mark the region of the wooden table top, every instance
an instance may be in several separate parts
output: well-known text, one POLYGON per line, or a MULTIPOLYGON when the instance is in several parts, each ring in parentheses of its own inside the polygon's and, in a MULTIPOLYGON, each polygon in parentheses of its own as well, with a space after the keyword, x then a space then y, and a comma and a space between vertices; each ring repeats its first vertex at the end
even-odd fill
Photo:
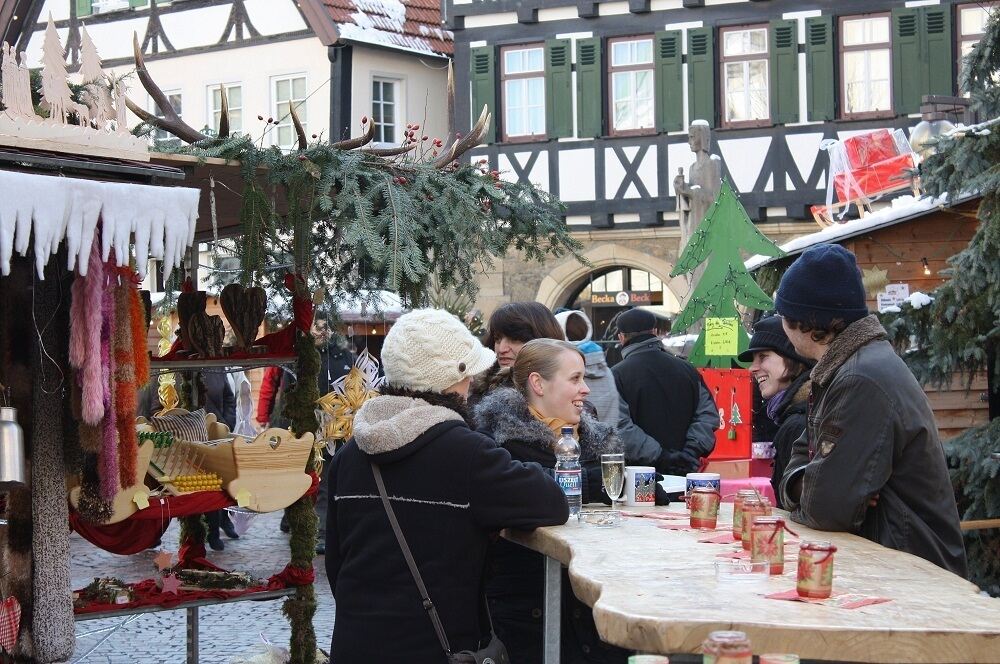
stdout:
MULTIPOLYGON (((767 578, 765 586, 749 587, 745 583, 715 579, 716 554, 738 550, 740 545, 697 542, 713 534, 660 529, 659 524, 687 522, 646 518, 625 518, 621 526, 609 529, 575 523, 528 532, 505 531, 505 537, 567 564, 573 590, 580 599, 593 607, 596 626, 604 641, 637 651, 663 654, 700 652, 701 643, 712 630, 736 629, 748 633, 754 653, 782 652, 799 654, 802 658, 860 662, 1000 663, 1000 600, 980 595, 977 586, 920 558, 886 548, 854 535, 815 531, 798 524, 788 524, 804 539, 830 540, 838 547, 834 568, 834 591, 890 598, 890 602, 849 610, 800 602, 765 599, 765 594, 795 589, 797 552, 786 546, 785 575, 767 578)), ((731 523, 732 504, 722 504, 719 521, 722 535, 731 523)), ((683 505, 644 511, 655 513, 678 513, 683 505)))

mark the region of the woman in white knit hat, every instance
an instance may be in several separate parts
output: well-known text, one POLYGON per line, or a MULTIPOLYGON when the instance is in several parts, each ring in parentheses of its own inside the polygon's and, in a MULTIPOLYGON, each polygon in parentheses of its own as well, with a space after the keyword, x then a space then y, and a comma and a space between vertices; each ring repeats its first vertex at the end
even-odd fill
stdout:
POLYGON ((381 355, 388 385, 360 408, 354 419, 354 438, 335 455, 331 465, 325 565, 337 606, 331 659, 338 664, 381 662, 447 662, 446 656, 387 517, 374 477, 372 463, 379 468, 390 502, 452 651, 475 650, 489 642, 491 628, 483 616, 483 573, 489 535, 505 527, 528 528, 565 523, 569 512, 561 489, 539 466, 513 461, 507 451, 469 426, 465 402, 472 377, 493 365, 495 353, 482 345, 455 316, 439 310, 425 309, 402 315, 386 336, 381 355))

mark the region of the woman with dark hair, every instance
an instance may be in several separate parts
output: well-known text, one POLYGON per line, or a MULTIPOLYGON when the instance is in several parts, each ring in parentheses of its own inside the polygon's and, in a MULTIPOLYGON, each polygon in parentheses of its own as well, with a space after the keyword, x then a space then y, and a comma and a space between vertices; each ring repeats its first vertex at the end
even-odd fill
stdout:
POLYGON ((741 362, 751 362, 749 369, 766 403, 766 414, 778 427, 773 440, 775 451, 774 465, 771 482, 777 497, 778 507, 782 507, 778 487, 791 456, 793 442, 805 431, 810 387, 809 370, 814 363, 798 354, 785 333, 779 316, 770 316, 762 319, 755 325, 749 348, 738 356, 741 362))
POLYGON ((484 396, 500 386, 511 386, 510 375, 502 370, 513 365, 518 354, 523 346, 534 339, 543 338, 563 340, 565 336, 561 326, 553 314, 542 304, 535 302, 512 302, 500 306, 491 315, 487 325, 487 334, 482 343, 495 352, 497 357, 496 363, 473 383, 469 395, 469 406, 474 407, 484 396))
MULTIPOLYGON (((622 446, 613 426, 599 422, 584 409, 584 402, 590 391, 586 383, 584 356, 576 346, 566 341, 540 338, 524 344, 509 371, 513 387, 500 387, 486 396, 475 410, 481 432, 490 436, 516 460, 536 463, 552 473, 556 462, 553 449, 563 426, 574 427, 581 448, 583 503, 607 500, 602 493, 600 454, 622 451, 622 446)), ((491 548, 487 595, 497 633, 507 646, 512 662, 519 664, 540 664, 542 659, 543 558, 540 554, 501 538, 491 548)), ((594 625, 591 610, 576 598, 564 576, 562 662, 626 662, 627 652, 600 642, 594 625)))

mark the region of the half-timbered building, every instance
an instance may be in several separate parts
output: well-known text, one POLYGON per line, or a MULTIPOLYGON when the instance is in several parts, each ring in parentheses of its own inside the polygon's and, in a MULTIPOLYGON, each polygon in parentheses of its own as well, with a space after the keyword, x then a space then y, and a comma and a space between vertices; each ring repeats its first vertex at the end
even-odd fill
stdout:
POLYGON ((828 157, 820 148, 825 139, 840 139, 879 127, 910 129, 919 121, 923 95, 956 96, 961 57, 982 33, 990 3, 955 0, 576 0, 446 0, 443 11, 447 26, 454 31, 458 89, 457 116, 466 126, 485 104, 494 112, 489 141, 472 155, 504 175, 537 183, 566 202, 566 222, 584 242, 593 270, 569 261, 534 272, 511 260, 488 279, 483 290, 487 305, 512 299, 537 299, 550 306, 594 305, 595 318, 606 319, 619 303, 663 303, 669 310, 684 298, 688 284, 668 276, 677 258, 679 232, 674 178, 694 162, 686 130, 697 119, 712 126, 713 150, 750 215, 768 235, 780 240, 817 229, 810 220, 809 206, 825 201, 828 157))

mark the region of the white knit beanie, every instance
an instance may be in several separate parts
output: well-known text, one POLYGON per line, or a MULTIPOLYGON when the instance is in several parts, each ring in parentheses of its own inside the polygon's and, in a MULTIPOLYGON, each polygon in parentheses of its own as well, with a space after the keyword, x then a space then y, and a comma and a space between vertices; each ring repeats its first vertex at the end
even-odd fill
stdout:
POLYGON ((593 329, 591 321, 583 312, 576 310, 568 310, 555 314, 555 317, 563 331, 565 337, 568 339, 566 332, 567 321, 570 316, 578 316, 583 319, 586 324, 587 331, 586 336, 582 339, 572 341, 572 343, 578 344, 592 340, 593 329))
POLYGON ((439 393, 465 378, 481 373, 493 365, 496 359, 495 353, 480 342, 457 317, 443 310, 431 309, 418 309, 401 316, 386 335, 381 353, 386 378, 389 384, 407 389, 439 393))

